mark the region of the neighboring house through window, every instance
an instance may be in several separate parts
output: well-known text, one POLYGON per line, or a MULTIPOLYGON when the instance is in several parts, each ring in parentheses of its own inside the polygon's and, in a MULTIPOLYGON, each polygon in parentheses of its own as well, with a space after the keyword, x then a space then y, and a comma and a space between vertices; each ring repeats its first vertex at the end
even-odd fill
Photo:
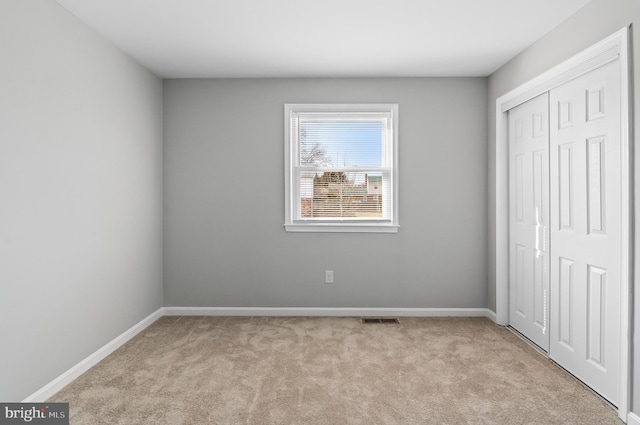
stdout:
POLYGON ((287 231, 375 232, 398 232, 398 198, 397 134, 398 104, 285 104, 285 181, 286 201, 285 227, 287 231))

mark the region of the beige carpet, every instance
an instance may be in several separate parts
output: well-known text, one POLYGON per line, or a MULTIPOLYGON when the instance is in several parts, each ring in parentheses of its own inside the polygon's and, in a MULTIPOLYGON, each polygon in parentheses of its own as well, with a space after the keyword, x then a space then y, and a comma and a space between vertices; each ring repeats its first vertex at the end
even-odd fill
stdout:
POLYGON ((480 424, 621 424, 615 411, 556 366, 506 329, 480 318, 400 318, 400 324, 362 324, 357 318, 301 318, 165 317, 158 321, 49 400, 70 403, 71 424, 480 424))

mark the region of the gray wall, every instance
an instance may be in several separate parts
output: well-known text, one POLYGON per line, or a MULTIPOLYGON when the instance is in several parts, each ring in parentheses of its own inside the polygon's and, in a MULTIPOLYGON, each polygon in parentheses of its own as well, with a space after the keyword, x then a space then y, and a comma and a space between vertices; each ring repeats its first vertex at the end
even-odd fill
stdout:
MULTIPOLYGON (((489 77, 488 92, 489 130, 488 136, 489 144, 489 176, 488 180, 489 196, 489 243, 488 306, 495 311, 495 149, 495 107, 497 98, 599 41, 625 26, 632 24, 636 25, 640 24, 640 0, 593 0, 577 13, 512 60, 489 77)), ((633 71, 634 81, 640 81, 640 39, 637 28, 634 28, 632 41, 634 62, 633 71)), ((634 367, 634 386, 632 407, 635 412, 640 412, 640 369, 634 367)), ((637 283, 640 261, 640 250, 636 250, 634 269, 637 283)), ((640 196, 640 173, 636 172, 636 206, 640 196)), ((636 104, 636 110, 633 120, 634 128, 638 128, 640 121, 640 114, 636 104)), ((634 349, 633 364, 640 364, 640 349, 634 349)), ((637 312, 640 307, 640 291, 637 292, 634 304, 637 312)), ((640 315, 635 314, 635 329, 640 331, 640 315)), ((635 163, 640 165, 640 149, 635 149, 635 163)), ((640 209, 636 207, 636 223, 640 222, 640 209)), ((633 99, 638 99, 638 84, 636 83, 633 99)), ((635 242, 640 241, 640 233, 636 229, 635 242)), ((633 145, 638 146, 638 134, 637 130, 633 145)), ((636 331, 634 341, 640 341, 640 334, 636 331)))
POLYGON ((486 78, 428 79, 321 79, 165 80, 165 306, 348 307, 486 307, 487 222, 486 165, 486 78), (287 233, 284 229, 284 103, 335 103, 382 102, 399 103, 400 229, 398 234, 327 234, 287 233), (335 284, 323 284, 325 269, 335 270, 335 284))
POLYGON ((162 146, 162 82, 120 52, 51 0, 3 0, 0 4, 0 185, 0 401, 21 401, 161 306, 162 302, 161 210, 162 146))

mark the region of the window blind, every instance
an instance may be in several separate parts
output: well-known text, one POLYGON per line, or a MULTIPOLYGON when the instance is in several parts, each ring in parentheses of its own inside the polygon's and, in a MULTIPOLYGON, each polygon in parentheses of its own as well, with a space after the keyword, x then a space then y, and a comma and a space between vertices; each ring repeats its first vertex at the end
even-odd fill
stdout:
POLYGON ((296 215, 297 220, 344 221, 390 220, 392 189, 391 159, 392 153, 391 145, 392 117, 390 113, 383 112, 369 113, 301 113, 296 115, 292 128, 295 132, 297 191, 298 206, 296 215))

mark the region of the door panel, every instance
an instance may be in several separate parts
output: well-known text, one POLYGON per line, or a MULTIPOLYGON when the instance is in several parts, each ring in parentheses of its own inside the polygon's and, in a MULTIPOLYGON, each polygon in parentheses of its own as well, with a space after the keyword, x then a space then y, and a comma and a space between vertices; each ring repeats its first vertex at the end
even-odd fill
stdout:
POLYGON ((617 60, 550 91, 550 158, 551 232, 552 247, 550 253, 550 357, 614 404, 619 403, 620 291, 620 207, 621 203, 620 144, 620 111, 618 65, 617 60))
MULTIPOLYGON (((552 319, 557 326, 558 331, 558 342, 564 346, 567 350, 574 352, 574 343, 573 332, 575 327, 573 322, 574 318, 573 312, 574 308, 575 294, 574 289, 575 285, 574 278, 574 261, 567 258, 559 258, 560 264, 558 273, 559 273, 557 284, 558 295, 557 300, 559 313, 557 317, 552 316, 552 319)), ((551 293, 555 295, 555 291, 551 293)))
POLYGON ((510 235, 509 239, 510 261, 510 325, 547 352, 549 348, 548 317, 549 273, 548 237, 549 209, 549 168, 548 95, 545 93, 509 111, 510 235))

